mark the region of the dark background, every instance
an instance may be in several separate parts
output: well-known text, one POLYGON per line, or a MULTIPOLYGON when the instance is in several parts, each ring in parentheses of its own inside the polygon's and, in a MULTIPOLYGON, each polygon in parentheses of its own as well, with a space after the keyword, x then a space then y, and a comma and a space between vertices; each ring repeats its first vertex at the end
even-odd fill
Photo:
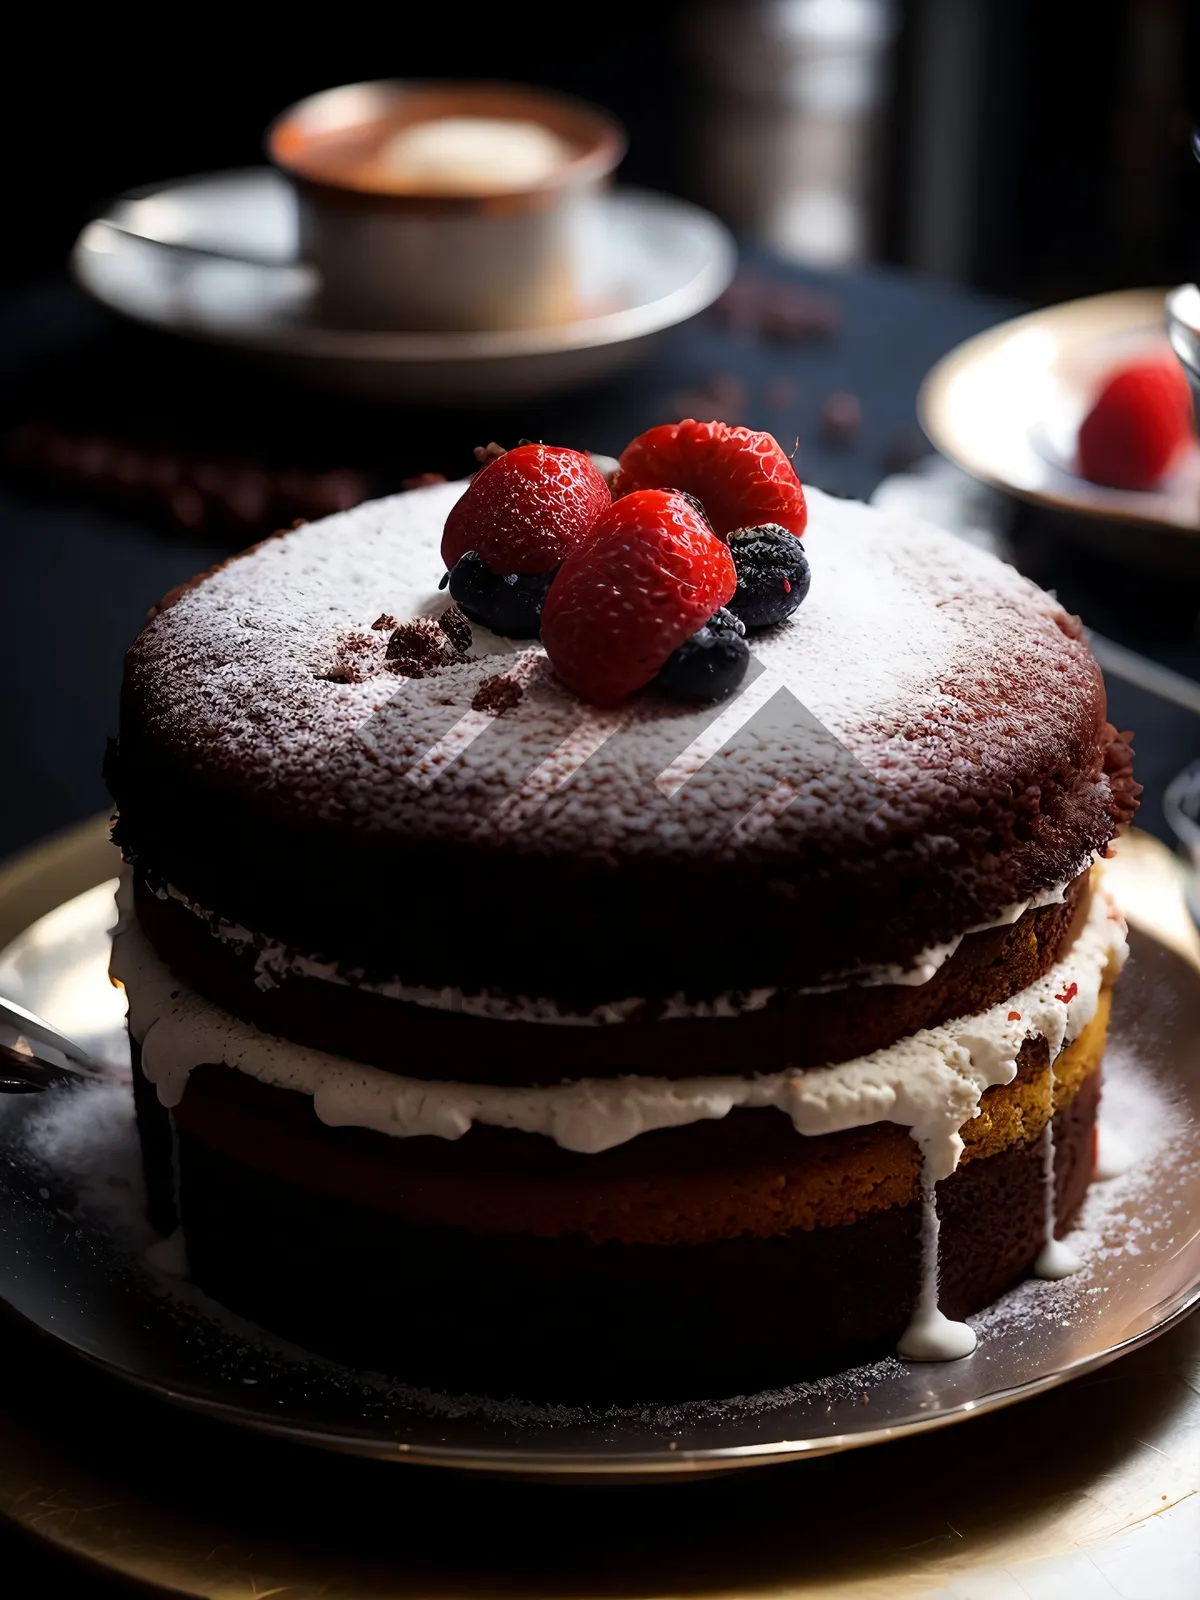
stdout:
MULTIPOLYGON (((748 40, 763 9, 746 0, 715 6, 677 0, 615 0, 587 9, 529 0, 518 6, 339 6, 316 21, 278 18, 269 29, 255 9, 146 13, 156 20, 115 22, 111 14, 26 8, 0 74, 0 140, 6 153, 4 245, 0 284, 12 285, 60 266, 80 223, 107 198, 129 186, 259 160, 265 123, 294 99, 337 83, 387 76, 496 77, 545 84, 601 102, 623 118, 632 136, 622 179, 711 199, 698 159, 697 123, 787 94, 779 83, 749 92, 732 67, 725 83, 696 40, 709 13, 723 8, 742 18, 748 40)), ((894 0, 884 111, 868 154, 874 195, 872 244, 879 259, 930 270, 997 293, 1049 300, 1116 285, 1181 281, 1200 266, 1200 173, 1188 153, 1188 105, 1200 110, 1200 8, 1190 0, 894 0)))

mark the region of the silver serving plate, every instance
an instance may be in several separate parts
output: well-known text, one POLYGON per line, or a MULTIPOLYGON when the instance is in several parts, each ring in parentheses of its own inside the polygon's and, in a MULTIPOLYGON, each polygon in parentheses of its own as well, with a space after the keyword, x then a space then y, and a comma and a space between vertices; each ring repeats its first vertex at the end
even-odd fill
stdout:
POLYGON ((290 1347, 222 1311, 197 1291, 147 1264, 152 1238, 140 1216, 140 1180, 119 995, 106 980, 112 885, 102 884, 44 916, 0 953, 0 991, 54 1022, 109 1069, 101 1087, 57 1088, 0 1103, 0 1298, 30 1326, 104 1370, 176 1404, 253 1429, 357 1455, 528 1477, 586 1480, 663 1478, 825 1455, 946 1426, 1059 1385, 1145 1343, 1183 1317, 1200 1299, 1200 970, 1186 935, 1168 931, 1179 897, 1168 907, 1160 937, 1134 930, 1132 961, 1119 987, 1109 1051, 1108 1098, 1112 1111, 1137 1104, 1166 1135, 1143 1185, 1105 1221, 1104 1184, 1092 1189, 1097 1212, 1085 1272, 1061 1284, 1027 1284, 976 1320, 980 1346, 968 1360, 927 1366, 885 1361, 817 1383, 751 1396, 591 1410, 416 1390, 393 1377, 348 1370, 290 1347))
POLYGON ((253 357, 311 385, 375 399, 428 404, 477 405, 541 399, 606 377, 644 357, 653 338, 700 312, 717 298, 733 276, 737 253, 728 230, 706 211, 677 199, 624 187, 599 196, 586 238, 579 239, 574 319, 511 332, 402 332, 337 326, 321 314, 317 275, 298 260, 295 198, 285 179, 268 167, 199 176, 129 193, 83 229, 72 253, 72 270, 83 289, 109 308, 143 324, 253 357))

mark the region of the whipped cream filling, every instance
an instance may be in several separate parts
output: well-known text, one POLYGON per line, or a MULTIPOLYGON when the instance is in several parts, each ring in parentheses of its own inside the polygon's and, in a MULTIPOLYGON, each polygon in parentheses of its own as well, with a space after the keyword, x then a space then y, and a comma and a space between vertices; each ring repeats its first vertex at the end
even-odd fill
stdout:
POLYGON ((432 1136, 457 1140, 476 1122, 539 1134, 574 1152, 597 1153, 653 1130, 723 1117, 736 1107, 774 1107, 787 1114, 799 1134, 818 1135, 889 1120, 907 1128, 921 1147, 927 1179, 933 1183, 953 1173, 964 1147, 959 1129, 975 1115, 985 1089, 1012 1081, 1021 1044, 1037 1035, 1047 1038, 1052 1059, 1094 1017, 1102 984, 1119 970, 1126 956, 1125 923, 1102 887, 1094 894, 1087 921, 1070 950, 1038 981, 988 1011, 917 1032, 867 1056, 813 1070, 673 1079, 646 1077, 580 1080, 527 1088, 424 1081, 395 1073, 356 1063, 270 1035, 228 1014, 186 987, 166 968, 135 921, 128 882, 117 896, 122 915, 113 943, 111 974, 127 990, 130 1033, 142 1046, 142 1068, 166 1106, 178 1104, 192 1068, 204 1063, 224 1064, 269 1084, 312 1096, 316 1115, 328 1125, 362 1127, 395 1137, 432 1136))
MULTIPOLYGON (((603 1003, 586 1012, 563 1011, 553 998, 521 996, 486 990, 467 993, 458 988, 414 985, 395 978, 370 980, 362 969, 298 952, 283 943, 221 917, 198 904, 171 884, 153 890, 158 898, 174 900, 206 923, 212 936, 222 943, 255 949, 255 984, 270 990, 288 977, 302 977, 355 987, 411 1004, 500 1021, 519 1021, 568 1026, 603 1026, 626 1022, 648 1004, 646 997, 634 996, 603 1003)), ((969 927, 951 940, 925 949, 906 965, 880 965, 837 976, 826 983, 791 990, 800 994, 830 993, 842 988, 893 985, 918 986, 932 979, 970 934, 1015 924, 1026 912, 1063 902, 1073 877, 1001 909, 994 917, 969 927)), ((779 991, 776 986, 727 991, 710 1000, 690 1000, 682 993, 654 1001, 656 1021, 729 1018, 763 1009, 779 991)))

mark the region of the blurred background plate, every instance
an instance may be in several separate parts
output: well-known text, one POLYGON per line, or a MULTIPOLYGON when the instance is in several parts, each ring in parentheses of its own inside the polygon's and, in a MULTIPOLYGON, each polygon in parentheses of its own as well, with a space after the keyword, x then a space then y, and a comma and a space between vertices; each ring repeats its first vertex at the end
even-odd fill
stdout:
POLYGON ((1110 523, 1137 523, 1195 540, 1200 523, 1200 447, 1193 443, 1177 467, 1156 491, 1119 490, 1088 482, 1073 471, 1075 437, 1106 373, 1113 367, 1166 347, 1164 291, 1136 289, 1095 296, 1046 308, 1008 321, 969 340, 940 360, 925 379, 919 398, 920 422, 939 451, 977 478, 1048 509, 1110 523))
POLYGON ((284 179, 268 168, 253 168, 195 177, 127 194, 84 228, 71 255, 75 278, 96 300, 136 322, 259 358, 314 386, 374 399, 471 406, 546 397, 609 376, 642 358, 654 336, 694 316, 718 298, 733 276, 737 252, 728 230, 705 210, 680 199, 628 188, 604 194, 578 250, 578 315, 570 321, 510 332, 405 332, 336 327, 319 317, 315 274, 298 260, 294 195, 284 179))

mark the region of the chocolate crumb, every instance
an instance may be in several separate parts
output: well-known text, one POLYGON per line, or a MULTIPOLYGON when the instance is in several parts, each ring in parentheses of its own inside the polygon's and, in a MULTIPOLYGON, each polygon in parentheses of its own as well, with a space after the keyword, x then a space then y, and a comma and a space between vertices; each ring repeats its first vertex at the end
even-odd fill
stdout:
POLYGON ((390 670, 409 678, 422 678, 433 674, 458 659, 458 653, 438 623, 429 618, 418 618, 398 626, 392 634, 387 646, 386 659, 390 670))
POLYGON ((472 699, 472 710, 499 716, 512 709, 521 701, 523 694, 521 686, 511 678, 503 675, 496 675, 483 680, 472 699))
POLYGON ((858 396, 849 392, 835 392, 825 397, 821 405, 820 420, 822 435, 829 444, 840 446, 850 445, 859 436, 862 426, 862 408, 858 396))
POLYGON ((465 655, 472 646, 473 636, 470 623, 465 614, 457 604, 453 604, 436 619, 439 626, 458 654, 465 655))
POLYGON ((393 630, 399 626, 397 619, 388 613, 382 613, 371 625, 372 631, 380 631, 393 630))
POLYGON ((328 681, 342 683, 360 683, 373 674, 377 667, 372 659, 378 643, 365 633, 351 632, 344 635, 338 642, 334 661, 328 670, 318 675, 328 681))
POLYGON ((475 459, 482 465, 486 465, 505 454, 506 449, 493 440, 485 446, 475 446, 473 452, 475 459))
POLYGON ((407 491, 441 484, 448 481, 445 475, 437 472, 424 472, 401 480, 401 488, 407 491))

